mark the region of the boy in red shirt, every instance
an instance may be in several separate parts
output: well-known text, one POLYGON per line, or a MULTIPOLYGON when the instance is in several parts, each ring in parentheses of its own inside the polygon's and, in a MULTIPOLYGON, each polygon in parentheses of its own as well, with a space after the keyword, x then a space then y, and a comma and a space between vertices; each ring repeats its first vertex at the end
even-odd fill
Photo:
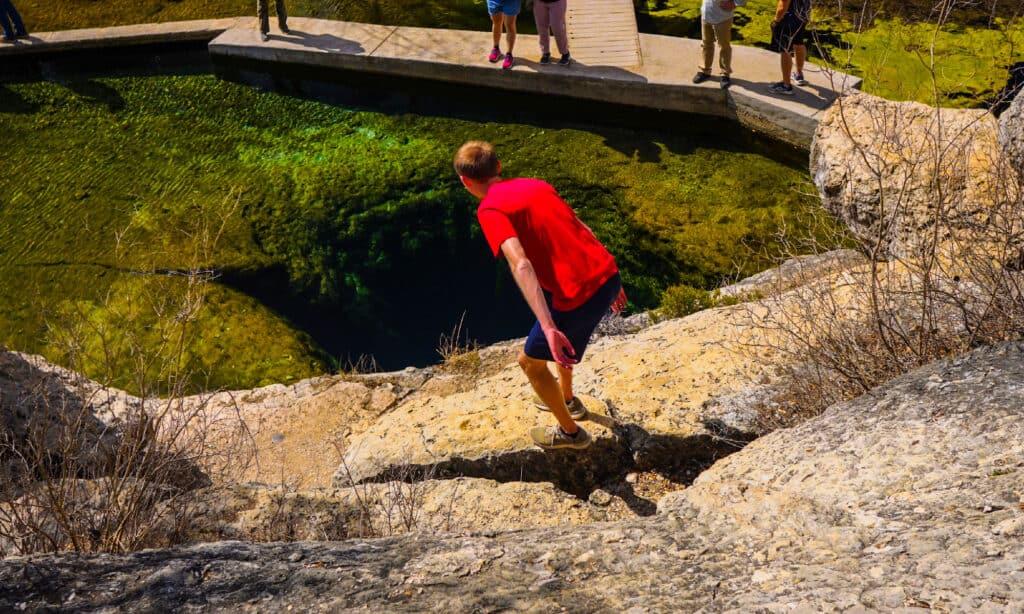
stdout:
POLYGON ((517 360, 546 409, 552 411, 559 424, 550 428, 538 427, 531 429, 530 436, 537 445, 546 449, 568 448, 583 449, 590 445, 592 437, 574 421, 586 417, 586 410, 572 392, 572 367, 581 359, 594 329, 610 308, 619 314, 625 306, 626 298, 614 259, 551 186, 541 180, 521 178, 505 180, 500 177, 501 165, 491 144, 480 141, 470 141, 461 146, 454 159, 455 169, 467 190, 482 201, 476 215, 494 256, 504 255, 520 290, 537 319, 517 360), (559 377, 557 381, 547 366, 547 361, 556 361, 559 377))

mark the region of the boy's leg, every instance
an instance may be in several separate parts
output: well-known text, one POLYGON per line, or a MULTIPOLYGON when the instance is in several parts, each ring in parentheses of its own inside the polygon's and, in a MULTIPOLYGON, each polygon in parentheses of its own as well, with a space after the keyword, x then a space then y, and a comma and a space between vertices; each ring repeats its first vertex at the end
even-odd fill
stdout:
POLYGON ((731 57, 732 53, 731 46, 731 34, 732 20, 729 19, 719 24, 715 24, 714 29, 714 33, 719 46, 719 64, 724 76, 731 76, 731 57))
POLYGON ((504 23, 509 54, 513 51, 517 33, 516 28, 517 15, 504 15, 504 23))
POLYGON ((556 364, 558 373, 558 380, 563 399, 567 401, 573 400, 574 394, 572 388, 572 382, 573 370, 556 364))
POLYGON ((551 410, 564 432, 570 435, 576 433, 579 427, 570 415, 564 399, 561 388, 548 368, 546 360, 532 358, 521 352, 518 358, 518 363, 523 370, 537 395, 551 410))
POLYGON ((780 59, 782 75, 782 82, 787 85, 791 85, 791 73, 793 61, 788 50, 780 51, 780 59))
POLYGON ((807 53, 806 46, 805 44, 795 44, 794 46, 795 64, 796 72, 802 76, 807 53))

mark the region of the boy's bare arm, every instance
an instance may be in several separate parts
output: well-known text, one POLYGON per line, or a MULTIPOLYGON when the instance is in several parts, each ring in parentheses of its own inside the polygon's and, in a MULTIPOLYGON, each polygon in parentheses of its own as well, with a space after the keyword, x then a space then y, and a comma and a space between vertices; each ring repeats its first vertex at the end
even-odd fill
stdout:
POLYGON ((576 354, 567 338, 555 325, 532 264, 527 257, 518 238, 512 237, 502 243, 501 250, 509 264, 512 273, 524 297, 540 324, 554 359, 560 365, 569 368, 578 361, 570 358, 576 354))
POLYGON ((776 25, 782 20, 786 13, 789 7, 791 0, 779 0, 779 2, 776 11, 775 17, 772 23, 772 27, 776 25))

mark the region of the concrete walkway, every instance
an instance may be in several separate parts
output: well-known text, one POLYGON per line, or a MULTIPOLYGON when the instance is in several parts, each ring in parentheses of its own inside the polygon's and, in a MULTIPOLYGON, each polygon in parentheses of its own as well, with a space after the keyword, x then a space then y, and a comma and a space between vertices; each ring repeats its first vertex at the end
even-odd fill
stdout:
POLYGON ((691 81, 700 55, 700 40, 639 34, 641 64, 626 68, 599 58, 587 60, 573 48, 577 61, 568 67, 538 65, 539 48, 536 36, 519 36, 515 66, 509 71, 487 61, 486 55, 491 46, 489 30, 461 31, 388 26, 290 17, 291 34, 284 35, 272 28, 271 41, 261 43, 255 17, 247 17, 32 34, 30 39, 0 46, 0 62, 34 54, 106 47, 120 48, 146 44, 211 40, 208 47, 212 60, 290 65, 359 71, 590 100, 732 118, 751 128, 806 149, 810 144, 820 113, 833 102, 839 91, 860 86, 857 78, 809 64, 805 72, 810 84, 791 97, 770 96, 766 86, 780 78, 778 55, 759 49, 734 45, 733 87, 721 91, 716 78, 696 86, 691 81))

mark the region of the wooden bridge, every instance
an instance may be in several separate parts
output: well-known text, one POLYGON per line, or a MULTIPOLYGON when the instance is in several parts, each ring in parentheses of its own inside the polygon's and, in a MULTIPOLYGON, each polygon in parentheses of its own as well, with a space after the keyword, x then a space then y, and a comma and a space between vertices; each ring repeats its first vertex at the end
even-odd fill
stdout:
POLYGON ((642 65, 642 56, 633 0, 572 0, 568 3, 567 14, 567 26, 571 53, 575 59, 584 64, 623 67, 636 67, 642 65))

